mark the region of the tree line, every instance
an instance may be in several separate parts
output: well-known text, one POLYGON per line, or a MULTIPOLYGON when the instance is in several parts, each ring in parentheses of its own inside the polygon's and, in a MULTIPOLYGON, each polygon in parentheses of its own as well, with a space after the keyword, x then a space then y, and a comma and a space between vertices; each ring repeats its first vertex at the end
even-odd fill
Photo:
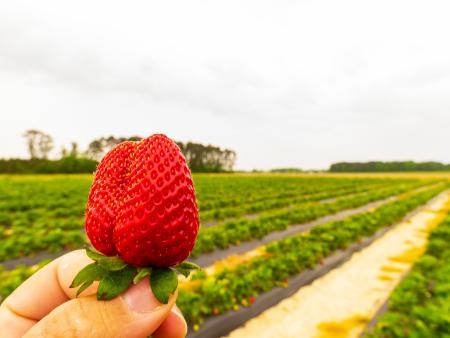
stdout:
MULTIPOLYGON (((49 159, 50 152, 55 149, 53 139, 50 135, 38 130, 28 130, 24 135, 30 159, 0 159, 0 173, 90 173, 94 171, 98 163, 105 154, 116 145, 125 141, 138 141, 143 138, 137 135, 129 137, 117 137, 113 136, 101 137, 90 142, 87 149, 81 151, 76 142, 72 142, 70 148, 62 147, 59 159, 49 159)), ((190 167, 193 172, 226 172, 233 171, 236 159, 236 152, 229 149, 223 149, 216 146, 190 142, 183 143, 178 141, 177 143, 185 157, 190 167)))
POLYGON ((426 171, 450 171, 450 164, 445 164, 438 162, 432 162, 434 161, 426 162, 402 161, 381 162, 383 161, 373 161, 369 162, 341 162, 332 164, 329 169, 330 172, 403 172, 426 171))

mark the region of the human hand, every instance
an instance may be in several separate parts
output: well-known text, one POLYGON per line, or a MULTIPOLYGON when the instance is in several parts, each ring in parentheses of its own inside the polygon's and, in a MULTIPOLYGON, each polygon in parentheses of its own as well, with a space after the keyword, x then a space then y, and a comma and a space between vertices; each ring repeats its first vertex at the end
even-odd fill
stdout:
POLYGON ((77 250, 67 254, 55 260, 44 267, 19 286, 0 306, 0 330, 2 338, 71 337, 115 338, 119 337, 134 338, 146 337, 150 335, 154 338, 172 338, 185 337, 187 329, 186 323, 181 313, 175 304, 177 291, 170 298, 168 304, 160 304, 151 292, 148 278, 129 288, 124 294, 110 301, 98 301, 95 296, 98 285, 97 281, 81 294, 79 298, 75 298, 76 290, 69 287, 76 274, 84 267, 92 262, 86 255, 84 250, 77 250))

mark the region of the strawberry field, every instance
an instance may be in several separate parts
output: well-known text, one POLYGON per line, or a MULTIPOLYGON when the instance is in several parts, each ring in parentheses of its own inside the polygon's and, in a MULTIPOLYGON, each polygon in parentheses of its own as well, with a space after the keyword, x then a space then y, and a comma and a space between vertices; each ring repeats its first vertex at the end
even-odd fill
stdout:
MULTIPOLYGON (((240 325, 250 318, 288 295, 286 290, 295 285, 297 289, 329 271, 333 267, 326 262, 336 256, 335 262, 340 262, 351 253, 371 242, 367 240, 388 229, 409 214, 449 188, 448 180, 441 178, 386 177, 293 175, 214 175, 194 175, 201 220, 200 231, 191 259, 205 268, 187 279, 180 277, 178 304, 189 322, 191 336, 210 336, 211 332, 225 334, 234 326, 240 325), (312 271, 316 273, 307 278, 301 278, 312 271)), ((65 252, 82 247, 88 243, 84 227, 85 205, 92 179, 91 175, 61 175, 37 176, 0 176, 0 300, 4 298, 27 277, 49 261, 65 252)), ((383 318, 383 325, 398 325, 400 314, 387 314, 383 318)), ((430 276, 416 267, 415 273, 425 280, 430 276)), ((440 266, 435 278, 445 274, 445 266, 440 266)), ((406 306, 397 300, 392 311, 406 306)), ((396 291, 398 300, 409 290, 396 291)), ((434 238, 446 233, 445 229, 433 234, 434 238)), ((421 264, 433 264, 431 257, 421 264)), ((434 239, 434 247, 441 245, 438 239, 434 239)), ((391 331, 378 327, 377 332, 391 331)), ((388 336, 397 337, 392 332, 388 336)))
POLYGON ((448 244, 450 240, 450 214, 431 234, 427 251, 416 263, 410 273, 393 293, 388 304, 388 310, 379 318, 375 327, 369 335, 370 338, 383 337, 387 338, 404 337, 450 337, 450 248, 448 244))

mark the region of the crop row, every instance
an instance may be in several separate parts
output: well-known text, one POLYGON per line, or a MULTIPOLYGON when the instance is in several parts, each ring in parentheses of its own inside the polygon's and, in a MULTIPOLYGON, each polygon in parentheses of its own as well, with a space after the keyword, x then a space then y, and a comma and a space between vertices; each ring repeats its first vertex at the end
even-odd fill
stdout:
MULTIPOLYGON (((277 285, 283 285, 286 281, 285 276, 294 274, 314 265, 333 250, 361 236, 368 235, 382 225, 381 221, 391 222, 392 217, 388 217, 390 210, 402 210, 403 214, 421 204, 444 188, 444 186, 432 190, 414 194, 408 199, 404 198, 397 202, 390 203, 376 210, 376 211, 350 217, 343 221, 334 222, 315 227, 309 235, 299 235, 273 243, 266 247, 268 255, 253 260, 232 271, 225 270, 213 278, 202 281, 201 286, 192 293, 186 294, 182 289, 179 301, 193 323, 200 322, 204 317, 213 313, 218 314, 226 310, 251 303, 254 296, 277 285), (248 273, 255 278, 250 278, 250 284, 245 280, 242 285, 240 281, 248 273), (290 268, 288 263, 292 259, 296 259, 290 268), (280 271, 275 267, 279 265, 285 267, 280 271), (202 300, 208 299, 207 303, 202 306, 202 300), (227 301, 221 306, 223 296, 227 301), (286 256, 287 261, 282 260, 282 256, 286 256), (261 287, 260 283, 264 283, 265 287, 261 287), (239 284, 243 287, 241 293, 239 284), (341 231, 336 231, 337 226, 341 231), (266 260, 268 265, 264 267, 266 260)), ((37 269, 49 261, 44 261, 37 265, 29 267, 25 266, 20 266, 10 271, 5 271, 0 265, 0 300, 5 297, 37 269)), ((70 232, 60 232, 61 238, 70 237, 70 232)), ((85 238, 76 239, 80 246, 85 238)), ((46 245, 52 244, 55 239, 51 239, 46 245)), ((198 274, 196 278, 203 279, 202 274, 198 274)), ((391 216, 397 214, 392 211, 391 216)))
MULTIPOLYGON (((381 226, 382 217, 386 217, 384 224, 390 223, 393 216, 388 217, 391 209, 391 215, 396 215, 395 211, 401 211, 401 216, 397 214, 400 219, 407 211, 411 210, 439 192, 442 188, 416 194, 410 198, 391 203, 379 208, 376 211, 350 217, 346 220, 328 223, 313 229, 310 235, 299 235, 270 244, 266 248, 267 254, 241 266, 235 270, 225 270, 213 278, 208 278, 191 296, 183 290, 180 291, 179 305, 184 308, 192 323, 201 321, 203 317, 214 313, 218 314, 232 308, 236 309, 240 305, 249 305, 257 294, 269 290, 272 286, 285 285, 286 277, 312 267, 334 250, 341 247, 356 238, 370 234, 381 226), (253 277, 250 284, 244 279, 247 269, 253 277), (202 299, 210 299, 201 295, 215 296, 202 307, 202 299), (226 298, 227 302, 220 306, 222 297, 226 298), (287 269, 292 262, 292 268, 287 269), (219 280, 218 287, 214 285, 219 280), (243 288, 241 293, 239 284, 243 288), (268 267, 264 267, 266 261, 268 267), (286 255, 286 259, 281 258, 286 255), (282 268, 280 272, 278 266, 282 268), (238 281, 242 279, 242 284, 238 281)), ((39 268, 49 261, 45 260, 34 266, 19 266, 13 270, 6 272, 0 265, 0 302, 8 295, 21 283, 39 268)), ((200 273, 197 278, 202 278, 200 273)), ((445 239, 448 243, 450 239, 445 239)))
POLYGON ((177 303, 191 324, 195 325, 202 322, 206 316, 221 314, 229 310, 237 310, 241 305, 249 306, 259 294, 266 292, 277 286, 287 285, 287 278, 315 266, 338 249, 342 249, 364 237, 372 235, 378 230, 399 221, 411 211, 442 191, 444 186, 412 194, 408 196, 382 206, 373 211, 352 216, 344 220, 329 223, 315 227, 310 232, 274 242, 266 247, 265 253, 239 265, 233 269, 225 269, 211 276, 200 274, 195 275, 193 279, 200 279, 199 285, 186 290, 181 288, 177 303))
POLYGON ((431 234, 426 253, 418 259, 411 271, 394 291, 389 300, 388 311, 379 318, 375 327, 368 337, 373 338, 428 337, 450 337, 450 219, 449 215, 431 234))
MULTIPOLYGON (((53 208, 42 206, 38 207, 34 204, 27 205, 27 208, 18 208, 24 211, 8 212, 0 212, 0 262, 23 256, 27 256, 42 251, 57 252, 62 250, 80 247, 87 241, 84 233, 79 230, 83 228, 84 221, 83 212, 75 198, 72 204, 64 208, 53 208), (27 209, 32 205, 37 208, 27 209)), ((343 190, 333 190, 320 194, 301 196, 291 204, 308 202, 308 199, 314 200, 342 195, 343 190)), ((50 187, 46 186, 46 192, 58 191, 58 185, 54 186, 55 182, 63 184, 62 188, 66 189, 64 182, 73 187, 66 190, 72 193, 78 189, 72 186, 79 186, 79 180, 71 179, 63 182, 59 180, 51 181, 50 187)), ((350 193, 367 189, 367 186, 376 188, 380 186, 374 183, 359 186, 353 183, 347 185, 353 188, 344 191, 350 193)), ((208 240, 209 229, 202 229, 199 236, 200 240, 198 245, 202 246, 208 240), (206 230, 206 235, 202 234, 206 230)), ((225 237, 234 228, 233 221, 218 225, 226 228, 225 237)), ((426 183, 427 181, 409 180, 407 185, 417 185, 426 183)), ((270 214, 263 214, 262 222, 271 221, 270 214)), ((61 191, 59 194, 49 195, 49 201, 54 195, 62 199, 61 191)), ((275 213, 273 217, 283 216, 283 213, 275 213)), ((289 212, 297 210, 300 206, 296 204, 296 208, 292 208, 289 212)), ((318 208, 323 209, 319 206, 313 206, 313 212, 318 208)), ((388 184, 398 184, 396 179, 388 184)), ((30 184, 31 191, 37 188, 30 184)), ((338 185, 344 185, 345 179, 338 185)), ((196 249, 196 252, 202 252, 202 249, 196 249)), ((254 223, 250 222, 250 229, 254 223)), ((306 204, 304 206, 309 208, 310 206, 306 204)), ((14 203, 15 207, 20 204, 14 203)), ((269 207, 274 205, 265 205, 269 207)))
POLYGON ((391 181, 389 182, 380 182, 376 185, 374 181, 367 184, 357 183, 341 185, 337 187, 326 186, 319 190, 314 192, 300 194, 296 193, 280 192, 280 195, 261 200, 235 206, 222 207, 204 211, 202 209, 200 216, 201 222, 204 222, 212 220, 220 221, 228 218, 236 218, 248 214, 253 214, 262 211, 281 208, 303 203, 323 200, 331 198, 335 198, 344 195, 367 191, 388 186, 392 186, 399 183, 391 181))
MULTIPOLYGON (((87 175, 63 176, 56 175, 56 177, 38 176, 27 176, 21 177, 0 176, 0 228, 6 228, 18 225, 29 225, 38 220, 43 219, 47 222, 53 219, 61 219, 71 217, 78 217, 81 221, 84 213, 91 177, 87 175)), ((216 211, 202 206, 206 204, 233 204, 238 202, 238 206, 246 205, 251 210, 251 204, 273 199, 281 199, 305 194, 336 190, 342 188, 360 185, 380 184, 381 180, 377 179, 328 179, 321 185, 322 180, 317 178, 285 177, 253 177, 229 176, 221 177, 201 175, 194 176, 197 190, 201 191, 205 190, 204 185, 211 184, 212 188, 223 187, 216 191, 214 197, 206 197, 199 191, 197 195, 202 212, 208 220, 216 211), (244 187, 236 188, 237 183, 241 183, 244 187), (227 193, 220 194, 227 187, 227 193), (223 182, 234 182, 227 185, 223 182)), ((255 208, 261 210, 262 206, 258 204, 255 208)), ((392 180, 388 182, 395 183, 399 180, 392 180)))
MULTIPOLYGON (((219 224, 209 228, 201 228, 193 255, 212 251, 218 248, 224 248, 230 245, 255 238, 259 238, 273 231, 285 229, 292 224, 306 222, 337 211, 363 205, 369 202, 393 195, 417 186, 419 182, 414 182, 406 185, 356 195, 339 199, 334 202, 321 204, 302 204, 293 208, 265 213, 256 219, 240 219, 219 224)), ((83 226, 83 218, 71 216, 59 219, 49 219, 41 214, 32 221, 25 219, 16 219, 14 225, 9 228, 0 227, 0 262, 15 258, 30 255, 40 251, 57 252, 65 249, 78 248, 87 242, 85 234, 80 230, 83 226)))
POLYGON ((333 214, 343 210, 359 207, 374 201, 384 199, 391 196, 396 195, 420 186, 422 182, 415 182, 399 186, 357 194, 347 197, 340 198, 330 203, 316 204, 311 203, 301 205, 288 209, 278 210, 261 214, 257 219, 242 219, 230 221, 200 230, 195 247, 192 254, 195 257, 201 254, 213 251, 219 248, 224 248, 257 238, 261 238, 272 232, 287 229, 290 225, 305 223, 327 215, 333 214))
POLYGON ((44 250, 53 253, 59 252, 64 249, 73 249, 81 247, 87 242, 85 234, 80 229, 76 230, 66 230, 58 227, 49 229, 43 228, 37 229, 32 229, 26 232, 18 232, 15 235, 1 241, 0 252, 0 261, 5 261, 19 257, 28 256, 44 250))
MULTIPOLYGON (((75 195, 76 190, 74 185, 78 184, 76 180, 69 180, 69 185, 61 185, 61 190, 55 186, 51 185, 56 182, 60 183, 59 179, 46 186, 44 184, 45 189, 38 194, 41 183, 30 185, 30 191, 20 189, 26 189, 20 185, 15 187, 16 191, 21 191, 21 198, 12 194, 12 200, 0 202, 0 240, 12 236, 25 236, 30 230, 35 231, 42 229, 50 229, 77 230, 83 227, 84 219, 84 202, 80 201, 86 197, 81 194, 75 195), (66 192, 71 192, 67 196, 66 192), (45 204, 40 202, 45 200, 45 204)), ((260 202, 256 205, 249 204, 245 204, 245 207, 234 207, 232 214, 236 216, 244 214, 250 209, 254 212, 277 206, 277 205, 284 206, 289 201, 281 199, 280 201, 260 202)), ((210 211, 210 214, 224 214, 220 209, 210 211)), ((309 195, 304 195, 300 197, 307 200, 309 195)), ((331 194, 324 193, 324 196, 334 196, 331 194)), ((297 203, 296 198, 292 203, 297 203)), ((332 192, 335 191, 327 186, 332 192)))
MULTIPOLYGON (((293 197, 302 194, 309 194, 359 185, 402 183, 414 180, 401 178, 382 178, 316 177, 294 176, 264 175, 251 176, 245 175, 201 175, 193 175, 200 209, 205 212, 213 209, 236 206, 277 198, 293 197)), ((12 213, 40 209, 64 209, 76 206, 79 213, 83 213, 91 181, 93 175, 47 175, 7 176, 1 175, 0 180, 0 215, 4 212, 12 213)))
MULTIPOLYGON (((285 194, 292 196, 299 193, 306 193, 318 191, 322 189, 339 187, 360 182, 363 184, 382 181, 378 179, 316 178, 263 176, 249 177, 237 175, 218 176, 212 175, 194 175, 199 203, 203 211, 232 204, 236 205, 244 203, 250 203, 254 200, 261 200, 285 194)), ((79 213, 83 213, 92 177, 91 175, 58 175, 50 176, 41 175, 37 176, 0 176, 0 212, 13 213, 39 209, 64 209, 77 205, 79 213)))
POLYGON ((401 179, 356 178, 303 177, 289 176, 256 176, 252 177, 244 176, 226 176, 218 178, 217 176, 208 176, 198 177, 194 176, 194 180, 198 197, 200 209, 204 212, 211 210, 258 202, 270 199, 292 197, 304 194, 309 194, 359 185, 377 184, 384 183, 404 183, 411 180, 401 179))
MULTIPOLYGON (((13 249, 18 247, 22 248, 20 253, 26 255, 34 250, 26 251, 30 248, 37 248, 55 253, 65 247, 81 247, 86 241, 85 236, 79 231, 63 231, 57 227, 49 232, 41 235, 39 232, 35 232, 35 236, 17 236, 11 248, 8 245, 0 247, 0 254, 13 252, 18 253, 13 249)), ((45 264, 46 260, 34 266, 19 266, 13 270, 9 271, 5 271, 0 264, 0 299, 6 296, 25 279, 29 276, 39 267, 45 264)), ((296 252, 298 246, 291 244, 295 241, 304 239, 304 236, 300 235, 276 242, 267 246, 267 252, 276 251, 282 254, 291 255, 291 251, 296 252)), ((321 232, 325 229, 343 224, 353 223, 355 227, 360 227, 358 224, 364 215, 371 215, 371 213, 351 217, 343 221, 333 222, 328 224, 315 227, 310 234, 321 232)), ((413 198, 417 202, 419 197, 423 201, 443 188, 439 188, 431 191, 426 191, 419 194, 415 194, 413 198)), ((199 315, 198 310, 193 309, 188 311, 191 321, 195 322, 199 320, 199 315)), ((249 301, 244 298, 234 297, 233 306, 249 301)), ((323 233, 321 238, 325 239, 335 234, 335 230, 323 233)), ((214 306, 202 312, 202 316, 209 314, 211 310, 218 311, 214 306)), ((302 249, 303 254, 305 258, 314 251, 302 249)), ((205 292, 209 293, 207 286, 211 282, 207 281, 205 292)), ((312 246, 314 242, 310 242, 308 245, 312 246)), ((228 306, 219 311, 224 311, 228 306)), ((194 300, 186 300, 189 303, 194 300)), ((385 205, 388 207, 393 203, 385 205)), ((335 241, 333 236, 331 242, 335 241)), ((184 302, 182 295, 181 302, 184 302)), ((317 262, 315 257, 313 262, 317 262)), ((307 258, 304 263, 309 261, 307 258)), ((245 265, 242 269, 246 270, 245 265)), ((241 294, 236 293, 237 297, 241 294)), ((219 291, 221 293, 226 291, 219 291)))
POLYGON ((47 264, 51 260, 42 260, 41 262, 35 265, 31 266, 27 266, 23 265, 19 266, 12 270, 6 271, 0 264, 0 303, 21 284, 25 280, 35 272, 42 267, 47 264))
POLYGON ((0 212, 5 212, 9 213, 22 212, 29 210, 35 210, 40 208, 49 209, 67 208, 76 205, 82 210, 86 202, 90 184, 89 176, 72 176, 51 178, 30 176, 19 177, 0 176, 0 212))

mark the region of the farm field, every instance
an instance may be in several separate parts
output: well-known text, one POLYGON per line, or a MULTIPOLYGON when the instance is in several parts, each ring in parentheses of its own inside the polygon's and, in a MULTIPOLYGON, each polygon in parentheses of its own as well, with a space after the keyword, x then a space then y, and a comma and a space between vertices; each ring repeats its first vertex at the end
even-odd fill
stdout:
MULTIPOLYGON (((257 314, 274 305, 288 295, 280 296, 280 290, 286 291, 296 285, 295 291, 342 263, 347 256, 369 244, 366 240, 391 227, 435 197, 450 189, 449 177, 444 174, 323 175, 239 174, 215 175, 199 174, 194 177, 200 211, 201 227, 191 260, 200 264, 205 269, 195 274, 188 280, 180 277, 180 290, 177 303, 188 320, 192 337, 209 337, 225 335, 257 314), (312 271, 319 271, 300 282, 296 280, 312 271)), ((83 247, 88 242, 84 230, 84 211, 92 175, 52 175, 8 176, 0 176, 0 301, 13 291, 28 276, 52 259, 67 251, 83 247)))
POLYGON ((450 337, 450 248, 449 244, 450 238, 450 214, 437 228, 432 231, 429 241, 428 248, 423 256, 419 258, 408 275, 394 291, 387 304, 387 311, 378 318, 375 326, 367 337, 371 338, 418 337, 450 337))
POLYGON ((423 253, 429 232, 442 222, 450 209, 450 194, 444 193, 429 201, 426 206, 403 220, 387 231, 381 230, 373 243, 351 256, 349 260, 295 293, 248 322, 245 326, 232 332, 230 337, 234 338, 258 336, 264 338, 277 336, 280 331, 283 337, 360 337, 370 322, 369 326, 376 321, 381 305, 386 302, 395 287, 411 267, 413 261, 423 253))

